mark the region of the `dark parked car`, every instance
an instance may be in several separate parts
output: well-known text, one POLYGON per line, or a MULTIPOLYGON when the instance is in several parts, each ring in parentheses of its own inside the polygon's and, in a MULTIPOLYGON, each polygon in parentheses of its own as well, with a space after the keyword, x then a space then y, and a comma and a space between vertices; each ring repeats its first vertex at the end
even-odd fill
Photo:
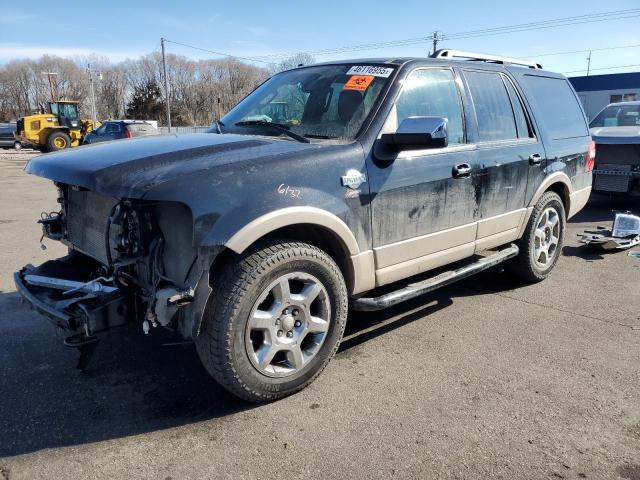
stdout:
POLYGON ((143 136, 158 135, 158 130, 152 125, 143 121, 123 120, 112 120, 104 122, 97 130, 88 134, 85 138, 83 144, 89 144, 107 141, 139 137, 143 136))
POLYGON ((640 195, 640 100, 608 104, 590 123, 592 137, 596 144, 598 159, 594 172, 594 190, 604 192, 626 193, 634 195, 640 195))
POLYGON ((14 135, 16 131, 16 123, 8 123, 6 124, 0 124, 0 148, 12 148, 16 150, 21 150, 22 146, 21 142, 16 139, 14 135))
POLYGON ((96 333, 132 321, 148 333, 156 326, 167 327, 194 341, 201 360, 213 377, 234 394, 252 401, 272 400, 299 391, 315 379, 338 349, 350 308, 370 311, 391 306, 500 263, 525 281, 536 282, 548 277, 560 257, 567 219, 582 209, 590 195, 595 152, 579 100, 566 78, 520 60, 441 50, 433 58, 419 58, 343 61, 302 67, 277 74, 260 86, 214 125, 212 133, 159 137, 112 143, 36 157, 25 171, 56 181, 61 205, 42 209, 57 212, 41 220, 46 238, 60 240, 71 249, 66 257, 16 272, 14 279, 23 298, 59 326, 75 333, 65 343, 81 347, 81 364, 97 341, 96 333))

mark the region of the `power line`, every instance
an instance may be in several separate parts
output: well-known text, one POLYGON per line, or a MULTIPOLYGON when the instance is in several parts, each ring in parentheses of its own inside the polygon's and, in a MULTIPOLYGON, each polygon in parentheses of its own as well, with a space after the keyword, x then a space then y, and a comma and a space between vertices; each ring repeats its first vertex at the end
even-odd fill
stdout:
MULTIPOLYGON (((559 18, 536 22, 468 31, 442 35, 440 40, 453 40, 522 32, 536 29, 551 28, 581 24, 608 21, 640 17, 640 9, 630 9, 559 18)), ((316 56, 350 52, 361 50, 370 50, 427 43, 433 42, 433 36, 424 36, 391 41, 360 44, 311 51, 307 53, 316 56)), ((274 60, 280 58, 293 55, 295 53, 288 52, 261 56, 257 58, 274 60)))
MULTIPOLYGON (((590 71, 608 70, 613 69, 621 68, 640 67, 640 64, 632 64, 630 65, 622 65, 605 67, 595 68, 590 68, 590 71)), ((579 70, 576 70, 564 72, 562 73, 565 74, 583 72, 587 72, 587 69, 583 69, 579 70)))
POLYGON ((575 16, 567 17, 530 23, 520 24, 502 27, 450 34, 445 36, 446 39, 453 39, 472 38, 478 36, 485 36, 497 34, 512 33, 542 28, 554 28, 554 27, 613 20, 629 18, 633 18, 640 15, 640 9, 630 9, 575 16))
POLYGON ((596 48, 581 50, 566 51, 560 52, 555 52, 539 54, 530 55, 521 57, 516 57, 522 59, 537 58, 547 56, 553 56, 570 54, 585 53, 591 52, 611 50, 618 49, 633 48, 640 47, 640 44, 632 44, 634 45, 629 45, 606 47, 596 48))
POLYGON ((185 47, 194 49, 221 56, 254 62, 268 64, 273 63, 255 58, 245 57, 224 53, 203 48, 178 42, 164 38, 164 43, 170 43, 178 45, 185 47))

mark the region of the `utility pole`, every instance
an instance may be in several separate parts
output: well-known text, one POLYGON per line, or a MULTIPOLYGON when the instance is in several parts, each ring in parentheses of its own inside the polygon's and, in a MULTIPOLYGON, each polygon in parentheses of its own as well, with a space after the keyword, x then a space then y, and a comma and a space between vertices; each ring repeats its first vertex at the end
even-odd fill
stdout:
POLYGON ((171 133, 171 116, 169 95, 168 82, 166 70, 165 45, 165 39, 161 37, 161 45, 163 68, 163 72, 165 92, 166 109, 167 119, 168 132, 171 133))
MULTIPOLYGON (((87 65, 87 71, 89 76, 90 88, 91 97, 92 113, 92 130, 96 130, 97 120, 97 113, 96 106, 95 93, 93 75, 93 69, 92 71, 89 62, 87 65)), ((99 79, 103 75, 98 71, 99 79)))
POLYGON ((57 101, 57 92, 56 85, 53 80, 53 76, 57 75, 59 73, 55 72, 40 72, 44 75, 47 75, 48 77, 49 84, 50 88, 52 101, 55 102, 57 101))
POLYGON ((438 31, 434 31, 432 36, 433 46, 432 54, 436 52, 437 50, 437 46, 438 42, 442 39, 439 35, 439 33, 438 31))
POLYGON ((587 76, 589 76, 590 71, 590 67, 592 51, 590 49, 587 59, 588 62, 587 67, 587 76))

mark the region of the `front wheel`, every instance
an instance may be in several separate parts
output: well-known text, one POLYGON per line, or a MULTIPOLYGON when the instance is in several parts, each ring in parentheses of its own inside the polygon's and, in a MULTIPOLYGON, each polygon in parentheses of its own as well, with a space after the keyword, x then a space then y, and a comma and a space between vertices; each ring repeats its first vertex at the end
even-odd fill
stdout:
POLYGON ((344 280, 338 266, 327 253, 311 245, 303 243, 282 241, 265 243, 229 263, 219 272, 215 272, 214 291, 206 309, 201 330, 196 339, 197 350, 206 369, 224 387, 237 396, 249 401, 259 402, 274 400, 296 392, 308 385, 320 374, 338 348, 346 324, 348 301, 344 280))
POLYGON ((15 141, 13 147, 15 151, 20 151, 22 149, 22 145, 19 141, 15 141))
POLYGON ((48 136, 46 144, 47 150, 51 152, 60 150, 70 148, 71 144, 71 139, 69 135, 62 131, 55 131, 48 136))
POLYGON ((519 240, 520 254, 505 265, 508 270, 526 282, 533 283, 543 280, 549 275, 560 257, 564 238, 566 223, 565 209, 561 199, 557 193, 550 191, 543 194, 533 210, 523 237, 519 240))

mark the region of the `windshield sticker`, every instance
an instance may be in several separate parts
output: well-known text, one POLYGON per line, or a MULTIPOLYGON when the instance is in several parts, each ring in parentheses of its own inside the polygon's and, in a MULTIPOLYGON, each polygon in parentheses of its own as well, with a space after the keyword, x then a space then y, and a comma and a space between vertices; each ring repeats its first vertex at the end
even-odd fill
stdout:
POLYGON ((345 90, 351 90, 362 91, 366 90, 375 78, 374 76, 360 75, 352 75, 349 79, 345 84, 343 88, 345 90))
POLYGON ((366 75, 385 78, 389 77, 393 71, 393 68, 384 67, 376 66, 352 66, 347 73, 347 75, 366 75))

